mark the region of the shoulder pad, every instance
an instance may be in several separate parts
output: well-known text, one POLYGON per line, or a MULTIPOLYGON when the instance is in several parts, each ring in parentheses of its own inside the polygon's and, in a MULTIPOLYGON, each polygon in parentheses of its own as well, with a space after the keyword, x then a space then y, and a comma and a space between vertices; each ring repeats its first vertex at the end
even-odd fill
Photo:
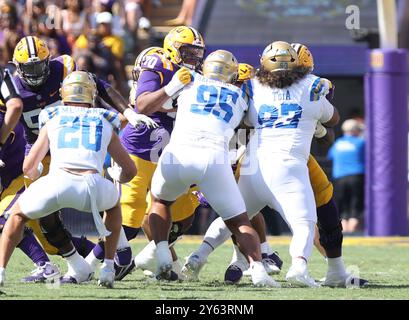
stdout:
POLYGON ((63 68, 63 77, 64 79, 67 75, 76 70, 76 65, 74 60, 71 56, 67 55, 62 55, 52 60, 52 61, 56 61, 62 64, 63 68))
POLYGON ((168 60, 165 56, 157 54, 149 54, 151 55, 146 55, 143 59, 141 63, 141 68, 144 69, 154 71, 156 72, 173 71, 175 70, 175 67, 172 62, 168 60))

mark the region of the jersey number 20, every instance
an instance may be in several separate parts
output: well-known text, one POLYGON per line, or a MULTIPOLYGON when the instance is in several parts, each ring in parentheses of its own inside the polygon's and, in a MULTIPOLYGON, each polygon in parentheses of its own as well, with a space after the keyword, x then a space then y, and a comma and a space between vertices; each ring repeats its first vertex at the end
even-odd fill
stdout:
POLYGON ((198 104, 191 104, 191 112, 204 115, 212 114, 218 118, 228 123, 234 114, 232 110, 235 103, 236 104, 239 94, 224 87, 221 87, 220 90, 215 86, 203 85, 199 85, 197 93, 197 100, 198 104))
POLYGON ((63 127, 59 134, 58 139, 58 148, 79 148, 80 144, 86 149, 97 152, 101 149, 101 141, 102 131, 103 125, 101 119, 94 117, 89 117, 80 119, 79 117, 69 116, 62 116, 59 124, 63 127))

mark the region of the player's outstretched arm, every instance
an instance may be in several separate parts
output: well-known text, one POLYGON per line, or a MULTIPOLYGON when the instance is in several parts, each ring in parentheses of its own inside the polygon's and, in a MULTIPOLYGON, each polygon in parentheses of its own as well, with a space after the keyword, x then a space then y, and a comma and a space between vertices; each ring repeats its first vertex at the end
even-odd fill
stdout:
MULTIPOLYGON (((322 103, 323 102, 325 110, 333 110, 332 116, 331 116, 329 120, 320 121, 321 124, 325 127, 329 128, 333 127, 339 123, 340 118, 338 110, 325 98, 321 99, 322 103)), ((324 113, 325 114, 327 112, 324 112, 324 113)))
MULTIPOLYGON (((166 86, 155 91, 147 91, 140 94, 137 98, 137 105, 139 113, 149 115, 157 111, 165 111, 169 112, 172 107, 171 102, 169 105, 169 99, 183 89, 183 87, 191 82, 192 77, 188 68, 182 67, 173 75, 172 79, 166 86)), ((144 77, 147 73, 143 72, 139 81, 143 81, 144 77)), ((154 72, 150 72, 150 74, 155 74, 154 72)))
POLYGON ((116 180, 121 183, 126 183, 133 179, 133 178, 137 173, 137 169, 134 163, 126 151, 123 147, 117 134, 113 133, 110 143, 108 147, 108 151, 114 161, 118 164, 121 169, 117 177, 112 177, 116 180))
POLYGON ((42 167, 41 162, 46 155, 49 149, 49 141, 47 133, 47 124, 41 128, 38 138, 32 147, 28 155, 25 159, 23 165, 23 171, 25 176, 32 180, 37 179, 41 175, 42 171, 42 167))

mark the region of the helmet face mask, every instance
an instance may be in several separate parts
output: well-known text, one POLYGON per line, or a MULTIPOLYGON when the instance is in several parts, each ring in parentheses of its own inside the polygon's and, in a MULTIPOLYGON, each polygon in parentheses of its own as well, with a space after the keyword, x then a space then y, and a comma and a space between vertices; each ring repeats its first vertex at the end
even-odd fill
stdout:
POLYGON ((32 87, 36 87, 40 86, 45 83, 48 78, 50 72, 49 67, 49 60, 48 58, 42 61, 36 61, 24 63, 17 64, 17 70, 22 79, 28 86, 32 87))
POLYGON ((204 47, 193 45, 186 44, 182 44, 179 49, 181 61, 182 65, 190 69, 194 70, 198 70, 202 68, 202 67, 205 51, 204 47))
POLYGON ((43 85, 46 81, 50 73, 49 66, 50 51, 44 41, 34 36, 28 36, 21 39, 17 44, 14 50, 13 57, 13 63, 17 66, 17 71, 22 81, 30 87, 35 88, 43 85))

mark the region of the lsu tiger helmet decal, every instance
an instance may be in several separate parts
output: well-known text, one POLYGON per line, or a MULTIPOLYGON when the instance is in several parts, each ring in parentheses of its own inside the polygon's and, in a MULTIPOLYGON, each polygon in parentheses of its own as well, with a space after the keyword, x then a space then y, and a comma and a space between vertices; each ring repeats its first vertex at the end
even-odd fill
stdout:
POLYGON ((202 36, 195 28, 184 26, 180 26, 171 30, 164 39, 164 45, 163 47, 167 56, 169 57, 171 61, 178 65, 186 67, 193 70, 200 70, 202 65, 205 51, 205 44, 202 36))
POLYGON ((273 72, 290 70, 298 66, 298 58, 297 54, 290 44, 286 42, 282 41, 277 41, 268 45, 264 50, 260 59, 260 62, 263 68, 267 71, 273 72))
POLYGON ((21 39, 15 47, 13 55, 13 62, 17 67, 18 74, 23 81, 25 83, 29 86, 34 88, 42 85, 47 80, 50 71, 49 66, 50 53, 46 43, 42 40, 34 36, 28 36, 21 39))

